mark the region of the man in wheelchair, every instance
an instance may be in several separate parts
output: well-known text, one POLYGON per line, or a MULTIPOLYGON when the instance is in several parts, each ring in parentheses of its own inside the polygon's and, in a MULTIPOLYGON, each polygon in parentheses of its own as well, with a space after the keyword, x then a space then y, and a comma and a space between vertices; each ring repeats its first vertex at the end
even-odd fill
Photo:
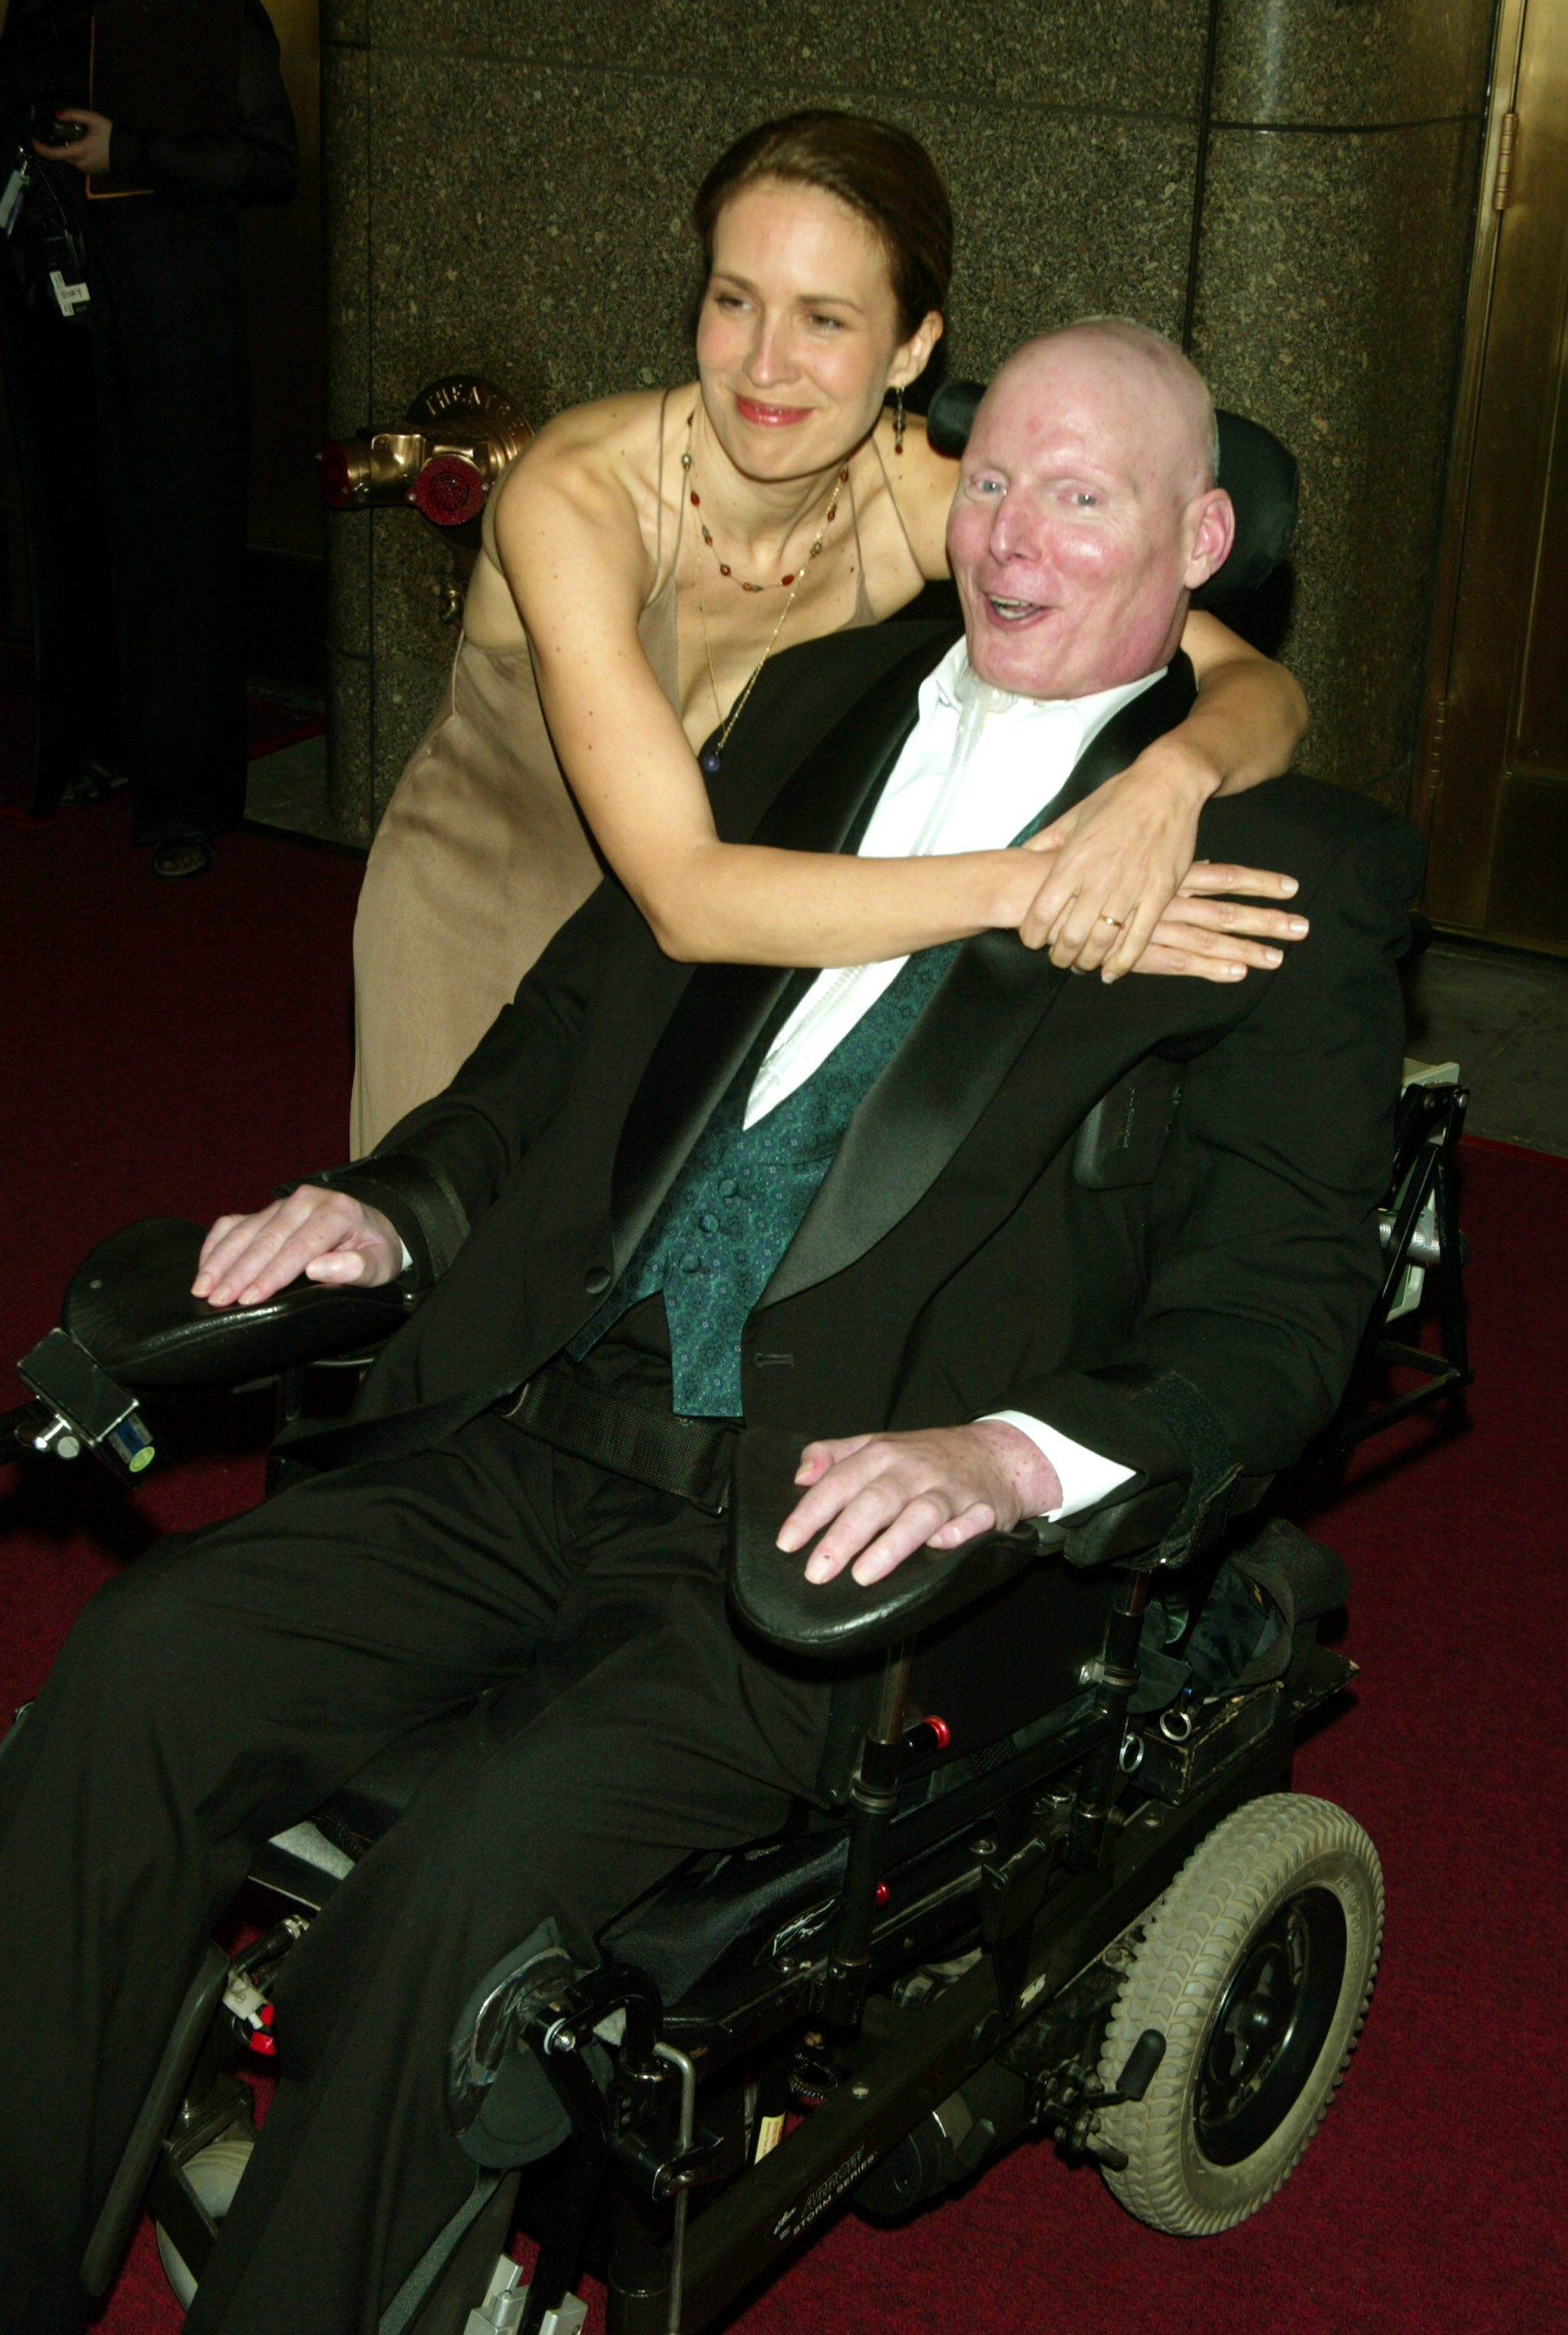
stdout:
MULTIPOLYGON (((692 2184, 749 2165, 761 2200, 729 2287, 686 2262, 694 2326, 980 2067, 946 2177, 1028 2119, 1127 2165, 1096 2141, 1094 2059, 1041 2046, 1003 2067, 1029 2007, 1068 1998, 1219 1818, 1289 1772, 1277 1730, 1236 1766, 1137 1804, 1151 1846, 1135 1852, 1124 1779, 1146 1600, 1165 1566, 1172 1642, 1215 1581, 1226 1513, 1299 1452, 1334 1411, 1378 1279, 1403 1019, 1393 970, 1418 867, 1406 826, 1350 794, 1288 779, 1209 807, 1202 847, 1212 858, 1291 868, 1312 936, 1241 984, 1061 975, 1010 934, 820 976, 663 959, 625 894, 609 879, 571 921, 445 1093, 410 1115, 373 1156, 209 1235, 195 1293, 206 1310, 267 1303, 302 1275, 422 1293, 349 1420, 287 1439, 292 1481, 261 1508, 164 1545, 106 1588, 0 1757, 0 2286, 27 2335, 79 2326, 80 2266, 213 1927, 266 1845, 423 1723, 460 1713, 404 1812, 373 1843, 270 1980, 280 2082, 188 2320, 231 2335, 461 2326, 431 2316, 448 2255, 518 2166, 542 2166, 539 2213, 557 2233, 531 2323, 564 2291, 609 2158, 641 2190, 615 2324, 679 2326, 680 2239, 692 2184), (936 2052, 903 2108, 848 2078, 902 2002, 921 2011, 936 2052), (790 2098, 822 2100, 808 2129, 880 2112, 801 2179, 771 2153, 790 2098), (937 1652, 971 1647, 945 1719, 931 1696, 937 1652), (716 2134, 693 2127, 692 2081, 714 2077, 716 2134), (805 1877, 758 1917, 755 1873, 805 1877), (714 1913, 745 1867, 749 1930, 714 1913)), ((1223 563, 1228 499, 1213 485, 1212 410, 1199 378, 1167 345, 1131 326, 1081 326, 1031 344, 1003 370, 977 417, 950 533, 964 620, 844 634, 779 659, 760 678, 714 785, 721 832, 783 848, 989 848, 1020 838, 1127 764, 1194 693, 1176 645, 1188 593, 1223 563)), ((1164 2227, 1219 2227, 1252 2207, 1226 2191, 1227 2166, 1301 2151, 1352 2038, 1375 1955, 1376 1924, 1337 1914, 1331 1840, 1288 1904, 1335 1981, 1285 2106, 1258 2123, 1273 2074, 1228 2092, 1205 2059, 1207 2156, 1164 2227)), ((1237 1633, 1212 1692, 1302 1676, 1287 1588, 1237 1633)), ((1144 2088, 1174 2026, 1111 2020, 1112 2078, 1147 2028, 1124 2098, 1144 2088)))

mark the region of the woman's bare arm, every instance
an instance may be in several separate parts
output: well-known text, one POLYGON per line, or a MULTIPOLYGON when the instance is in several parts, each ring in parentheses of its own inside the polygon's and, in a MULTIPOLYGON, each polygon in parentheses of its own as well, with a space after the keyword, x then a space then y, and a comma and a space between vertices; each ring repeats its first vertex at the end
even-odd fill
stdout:
POLYGON ((635 625, 653 580, 634 498, 634 450, 543 433, 520 460, 496 512, 496 544, 531 641, 545 712, 562 765, 595 838, 668 954, 679 959, 825 966, 881 960, 997 925, 1018 926, 1039 884, 1040 869, 1010 850, 876 862, 720 842, 691 743, 645 658, 635 625))
MULTIPOLYGON (((823 966, 884 960, 994 926, 1019 928, 1029 916, 1044 872, 1035 857, 1008 850, 877 861, 726 844, 719 840, 691 743, 647 662, 635 626, 654 579, 635 496, 647 401, 631 398, 565 418, 540 434, 512 472, 496 509, 495 541, 534 651, 542 702, 562 765, 596 839, 668 954, 677 959, 823 966)), ((1294 937, 1284 917, 1264 907, 1217 916, 1206 942, 1184 929, 1184 964, 1157 948, 1147 970, 1186 970, 1224 980, 1275 960, 1264 943, 1294 937)))
POLYGON ((1252 647, 1207 611, 1189 610, 1180 644, 1193 665, 1199 696, 1185 722, 1170 735, 1184 740, 1189 751, 1203 755, 1221 775, 1215 793, 1239 793, 1286 770, 1311 722, 1307 702, 1299 683, 1284 667, 1252 647))

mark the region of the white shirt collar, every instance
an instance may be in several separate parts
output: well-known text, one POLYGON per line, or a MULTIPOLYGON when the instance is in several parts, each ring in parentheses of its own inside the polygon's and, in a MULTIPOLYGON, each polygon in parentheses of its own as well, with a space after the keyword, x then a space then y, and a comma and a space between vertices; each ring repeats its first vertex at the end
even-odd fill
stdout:
POLYGON ((939 705, 961 716, 969 714, 977 728, 1000 718, 1018 726, 1044 719, 1055 727, 1070 719, 1078 727, 1075 761, 1116 713, 1165 675, 1166 666, 1132 682, 1075 699, 1037 700, 1003 691, 981 680, 970 666, 965 638, 960 637, 924 681, 919 691, 919 718, 928 720, 939 705))

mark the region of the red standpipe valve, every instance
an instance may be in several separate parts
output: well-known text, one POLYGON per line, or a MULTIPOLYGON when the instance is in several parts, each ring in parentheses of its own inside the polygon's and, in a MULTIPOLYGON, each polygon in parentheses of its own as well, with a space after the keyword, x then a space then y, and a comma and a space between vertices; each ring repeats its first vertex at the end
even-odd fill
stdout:
POLYGON ((481 516, 489 483, 475 462, 460 453, 445 450, 431 456, 420 470, 408 491, 408 498, 431 523, 444 528, 460 526, 481 516))
POLYGON ((528 421, 506 393, 474 375, 456 374, 430 383, 412 402, 400 426, 327 441, 317 457, 324 499, 335 510, 401 502, 417 509, 431 523, 448 530, 478 519, 490 488, 533 436, 528 421))

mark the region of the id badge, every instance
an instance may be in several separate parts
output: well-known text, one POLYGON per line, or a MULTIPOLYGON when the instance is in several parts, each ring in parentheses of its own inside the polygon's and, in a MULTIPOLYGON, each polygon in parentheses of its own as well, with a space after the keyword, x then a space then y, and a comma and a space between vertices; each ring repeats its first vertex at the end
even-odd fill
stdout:
POLYGON ((78 309, 87 306, 90 300, 89 287, 85 282, 68 283, 60 269, 50 270, 50 282, 60 313, 68 322, 78 309))

